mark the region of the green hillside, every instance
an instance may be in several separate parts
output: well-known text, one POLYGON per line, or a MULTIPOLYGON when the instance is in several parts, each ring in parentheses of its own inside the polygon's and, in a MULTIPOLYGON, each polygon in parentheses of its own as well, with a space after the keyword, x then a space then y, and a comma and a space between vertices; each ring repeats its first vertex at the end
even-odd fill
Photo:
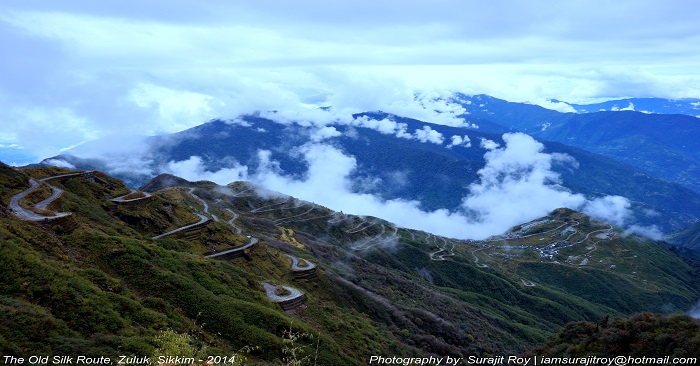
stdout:
POLYGON ((671 240, 676 244, 685 247, 698 251, 700 251, 700 222, 686 228, 686 229, 680 231, 671 236, 671 240))
POLYGON ((2 275, 0 279, 0 352, 5 355, 148 356, 164 353, 164 339, 183 339, 192 355, 229 356, 248 346, 250 363, 278 365, 308 356, 306 365, 366 365, 369 356, 486 355, 524 352, 540 344, 570 321, 594 321, 607 316, 623 316, 642 311, 677 312, 689 309, 700 296, 697 273, 680 258, 655 243, 622 236, 616 229, 569 210, 556 210, 544 219, 524 224, 501 236, 480 242, 457 240, 399 227, 377 218, 348 215, 290 197, 260 191, 243 181, 224 187, 208 182, 187 183, 162 176, 148 185, 160 189, 152 195, 130 192, 121 182, 99 172, 42 182, 35 198, 24 197, 20 203, 26 207, 46 198, 48 184, 65 192, 48 207, 53 211, 73 213, 63 218, 28 221, 7 209, 11 197, 30 187, 29 180, 70 173, 57 168, 16 170, 0 164, 0 226, 2 275), (267 293, 261 282, 271 283, 275 296, 291 300, 277 301, 267 293), (288 255, 300 258, 298 270, 288 255), (188 229, 153 238, 183 227, 188 229))
MULTIPOLYGON (((662 364, 697 364, 700 353, 700 321, 693 319, 686 315, 665 316, 648 313, 641 313, 628 318, 605 318, 595 323, 591 322, 577 322, 568 324, 545 344, 537 349, 533 354, 542 357, 586 357, 590 355, 613 358, 625 355, 637 358, 647 357, 660 359, 662 364), (677 358, 689 358, 685 360, 672 362, 677 358)), ((649 361, 648 364, 659 364, 660 362, 649 361)))

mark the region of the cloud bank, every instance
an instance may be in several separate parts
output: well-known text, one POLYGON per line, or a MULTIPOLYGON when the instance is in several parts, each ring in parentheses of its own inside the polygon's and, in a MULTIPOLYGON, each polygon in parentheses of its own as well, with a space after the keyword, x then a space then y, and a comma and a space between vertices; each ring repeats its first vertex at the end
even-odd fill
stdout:
POLYGON ((333 146, 322 141, 311 141, 298 148, 300 158, 307 163, 308 169, 302 177, 286 176, 276 161, 270 159, 270 151, 259 151, 259 165, 253 170, 235 163, 232 167, 213 172, 206 171, 200 158, 194 157, 184 161, 169 163, 165 170, 191 180, 208 179, 223 185, 235 180, 246 178, 266 188, 329 207, 335 210, 360 215, 371 215, 388 220, 402 227, 423 230, 444 236, 467 239, 481 239, 502 233, 513 226, 545 215, 557 208, 564 207, 580 210, 598 219, 621 225, 631 220, 628 200, 619 196, 609 196, 589 199, 580 194, 572 193, 560 185, 560 178, 552 169, 553 164, 575 164, 574 159, 564 154, 550 154, 543 152, 544 146, 529 136, 521 133, 503 134, 505 145, 487 144, 490 150, 485 154, 486 164, 478 173, 479 179, 462 192, 463 197, 461 209, 453 212, 443 209, 432 211, 423 211, 418 201, 396 199, 385 200, 375 195, 354 190, 359 185, 350 178, 359 165, 356 159, 333 146))
POLYGON ((277 115, 292 119, 322 120, 349 119, 352 113, 378 110, 426 121, 454 126, 464 123, 460 106, 443 101, 455 92, 470 94, 486 93, 509 101, 528 101, 553 109, 570 111, 565 104, 551 102, 551 98, 579 103, 591 100, 654 96, 670 98, 697 97, 700 92, 698 57, 700 7, 647 0, 639 1, 623 0, 590 5, 591 1, 529 2, 494 8, 493 4, 442 0, 431 2, 359 1, 329 4, 315 0, 305 0, 294 4, 213 0, 187 4, 155 0, 146 2, 129 0, 97 6, 85 0, 46 2, 7 0, 0 10, 0 40, 7 50, 0 60, 0 119, 5 122, 0 133, 0 160, 28 163, 56 155, 62 149, 96 139, 124 134, 155 135, 180 131, 213 118, 234 118, 244 113, 277 111, 277 115))

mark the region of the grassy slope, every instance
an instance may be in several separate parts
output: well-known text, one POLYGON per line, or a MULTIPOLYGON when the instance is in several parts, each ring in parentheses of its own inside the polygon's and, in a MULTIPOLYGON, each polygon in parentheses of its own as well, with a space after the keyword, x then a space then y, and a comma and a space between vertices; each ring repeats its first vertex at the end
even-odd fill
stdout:
MULTIPOLYGON (((508 351, 521 351, 541 342, 569 320, 592 320, 650 308, 649 304, 692 302, 694 279, 678 259, 653 247, 645 248, 630 241, 621 242, 657 258, 652 289, 635 286, 624 276, 593 269, 551 271, 529 262, 485 268, 475 266, 466 248, 447 261, 429 261, 427 253, 434 250, 419 237, 413 238, 401 229, 397 246, 356 253, 346 250, 354 241, 378 234, 379 224, 363 233, 347 234, 337 226, 329 227, 325 219, 284 224, 304 247, 301 251, 284 242, 271 220, 302 214, 307 208, 302 205, 283 211, 241 215, 236 224, 262 240, 250 252, 251 260, 216 261, 204 259, 200 254, 210 249, 238 245, 248 239, 235 233, 223 222, 210 224, 193 240, 170 238, 151 240, 149 236, 192 220, 192 210, 201 212, 202 206, 181 188, 164 190, 146 206, 113 208, 107 198, 128 192, 120 183, 102 175, 107 185, 78 178, 55 183, 66 191, 57 210, 74 212, 78 227, 66 233, 18 219, 3 212, 0 222, 1 247, 0 308, 0 348, 4 354, 150 355, 153 351, 156 331, 168 328, 194 335, 198 341, 209 345, 211 354, 228 354, 248 344, 261 347, 254 355, 257 362, 280 362, 283 331, 291 326, 300 331, 320 336, 319 364, 361 364, 368 355, 491 354, 508 351), (268 301, 259 287, 262 280, 295 286, 308 295, 307 305, 287 314, 268 301), (292 252, 319 265, 321 274, 316 281, 293 281, 284 252, 292 252), (605 291, 597 297, 578 287, 582 282, 619 291, 617 299, 609 300, 605 291), (535 287, 523 287, 512 271, 526 272, 540 283, 535 287), (416 269, 425 267, 432 275, 432 282, 421 278, 416 269)), ((210 210, 225 221, 225 206, 241 212, 272 202, 258 197, 227 198, 203 183, 196 193, 210 202, 210 210), (223 199, 217 208, 216 199, 223 199)), ((3 202, 29 185, 26 176, 2 165, 0 181, 3 202)), ((348 224, 355 227, 362 220, 354 217, 348 224)), ((316 214, 333 214, 321 207, 316 214)))

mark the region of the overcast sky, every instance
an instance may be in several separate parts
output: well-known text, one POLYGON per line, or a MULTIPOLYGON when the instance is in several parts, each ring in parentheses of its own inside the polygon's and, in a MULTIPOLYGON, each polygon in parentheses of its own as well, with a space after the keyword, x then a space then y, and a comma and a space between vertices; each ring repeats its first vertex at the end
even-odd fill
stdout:
POLYGON ((0 4, 0 41, 4 48, 0 60, 0 161, 20 164, 34 162, 90 140, 118 134, 155 134, 173 132, 194 126, 215 117, 228 118, 256 110, 304 110, 325 104, 347 112, 377 109, 421 116, 412 97, 417 91, 430 98, 448 95, 452 92, 484 93, 510 100, 544 104, 547 98, 578 102, 625 97, 700 97, 700 9, 695 1, 467 1, 455 0, 409 1, 367 0, 345 1, 185 1, 3 0, 0 4))

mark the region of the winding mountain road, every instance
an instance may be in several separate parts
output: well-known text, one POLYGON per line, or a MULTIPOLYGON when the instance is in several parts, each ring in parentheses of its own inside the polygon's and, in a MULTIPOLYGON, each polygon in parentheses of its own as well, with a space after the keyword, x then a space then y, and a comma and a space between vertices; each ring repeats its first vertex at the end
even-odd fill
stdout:
POLYGON ((58 212, 53 215, 44 215, 38 214, 30 210, 23 208, 20 204, 21 199, 37 189, 40 185, 40 183, 46 183, 52 190, 51 196, 37 203, 34 207, 38 209, 45 210, 47 206, 61 196, 64 191, 47 183, 50 180, 68 177, 84 176, 90 178, 94 178, 93 173, 95 171, 84 171, 80 172, 70 173, 46 177, 38 180, 39 181, 29 178, 30 188, 11 197, 10 202, 10 207, 14 214, 20 218, 29 221, 39 221, 50 220, 70 215, 70 212, 58 212))
POLYGON ((157 239, 188 229, 204 223, 210 220, 209 219, 209 218, 201 214, 195 213, 199 218, 200 216, 200 221, 199 221, 195 223, 186 225, 165 233, 152 237, 152 239, 157 239))
POLYGON ((283 223, 296 222, 294 221, 298 221, 294 219, 304 216, 312 211, 316 208, 316 205, 312 203, 310 208, 306 211, 300 214, 275 220, 272 222, 276 225, 279 225, 283 223))
POLYGON ((242 233, 242 229, 234 225, 233 222, 234 221, 240 216, 237 214, 232 210, 228 208, 226 208, 227 211, 232 214, 232 218, 228 221, 228 224, 233 227, 237 235, 242 233))
POLYGON ((532 282, 521 278, 522 279, 520 279, 523 285, 527 287, 532 287, 536 286, 536 284, 532 282))
POLYGON ((293 270, 300 271, 308 270, 312 269, 316 267, 316 265, 307 260, 303 260, 306 264, 307 265, 303 267, 299 266, 299 258, 296 257, 288 254, 285 254, 285 256, 289 257, 292 261, 291 269, 293 270))
MULTIPOLYGON (((20 204, 21 199, 36 190, 40 185, 40 183, 33 179, 29 179, 30 188, 11 197, 10 202, 10 207, 15 215, 23 220, 32 221, 37 221, 50 220, 69 215, 72 213, 66 212, 59 212, 54 215, 44 215, 38 214, 30 210, 23 208, 20 204)), ((52 186, 50 186, 52 189, 52 195, 48 198, 36 204, 35 207, 39 209, 44 209, 52 202, 59 197, 63 192, 62 190, 52 186)), ((42 182, 51 178, 45 178, 39 181, 42 182)))
POLYGON ((206 258, 214 258, 235 252, 243 251, 244 250, 251 247, 257 243, 259 239, 252 237, 251 237, 248 243, 242 246, 237 247, 219 252, 203 256, 206 258))
MULTIPOLYGON (((442 261, 446 260, 445 256, 455 256, 454 249, 454 242, 451 242, 452 246, 448 253, 447 245, 448 245, 446 238, 440 237, 443 242, 442 247, 438 246, 439 250, 429 254, 431 260, 442 261)), ((436 243, 437 237, 435 237, 434 244, 438 245, 436 243)))
POLYGON ((376 225, 376 222, 374 222, 362 221, 361 223, 350 229, 345 230, 345 232, 350 234, 357 233, 361 231, 363 231, 372 226, 376 225), (368 225, 363 227, 364 224, 370 224, 368 225))
POLYGON ((59 197, 63 192, 64 191, 56 187, 51 186, 52 191, 52 195, 49 197, 39 202, 34 206, 39 209, 45 210, 48 205, 59 197))
POLYGON ((333 225, 338 223, 347 219, 346 215, 338 212, 335 212, 331 215, 334 216, 334 217, 328 220, 328 224, 332 224, 333 225))
POLYGON ((125 195, 120 196, 112 199, 110 201, 117 203, 124 203, 133 202, 141 200, 146 199, 152 196, 153 195, 147 192, 140 192, 144 195, 141 197, 133 198, 129 199, 125 199, 125 196, 126 197, 137 192, 137 190, 131 189, 131 192, 125 195))
POLYGON ((386 231, 385 225, 381 224, 381 229, 380 233, 373 237, 372 237, 361 243, 351 247, 351 249, 356 251, 365 250, 393 239, 394 238, 388 238, 384 240, 378 240, 382 238, 386 231), (371 245, 369 244, 373 242, 377 243, 371 245))
POLYGON ((203 209, 204 213, 212 217, 210 218, 215 222, 219 222, 219 218, 209 212, 209 207, 207 203, 201 198, 195 194, 194 193, 195 188, 189 188, 188 193, 194 198, 201 202, 204 208, 203 209))
POLYGON ((291 220, 286 220, 278 222, 274 222, 275 225, 304 222, 309 221, 315 220, 324 219, 332 215, 323 215, 321 216, 316 216, 299 219, 300 218, 294 218, 291 220))
MULTIPOLYGON (((275 206, 280 206, 286 203, 290 200, 290 196, 288 196, 281 202, 279 202, 259 207, 251 210, 250 213, 256 213, 269 212, 279 210, 284 210, 281 208, 279 208, 275 206)), ((286 209, 290 209, 292 208, 288 208, 286 209)))
POLYGON ((276 294, 276 286, 273 285, 266 282, 261 282, 265 290, 267 296, 271 301, 276 302, 281 302, 293 300, 304 296, 300 290, 287 286, 280 286, 289 292, 289 294, 281 296, 276 294))
POLYGON ((481 248, 476 249, 471 252, 472 256, 474 257, 474 261, 477 266, 481 268, 485 268, 489 266, 483 263, 479 263, 479 259, 476 255, 475 253, 478 251, 484 250, 490 248, 491 248, 491 246, 484 244, 483 244, 481 248))
MULTIPOLYGON (((158 239, 182 231, 189 229, 196 226, 201 225, 205 223, 211 219, 204 215, 197 213, 193 213, 200 218, 200 221, 180 227, 168 232, 152 237, 152 239, 158 239)), ((208 214, 214 218, 214 221, 218 222, 218 218, 210 214, 208 210, 209 206, 205 201, 193 193, 195 188, 189 188, 188 193, 193 197, 198 200, 203 204, 204 208, 204 212, 208 214)))

